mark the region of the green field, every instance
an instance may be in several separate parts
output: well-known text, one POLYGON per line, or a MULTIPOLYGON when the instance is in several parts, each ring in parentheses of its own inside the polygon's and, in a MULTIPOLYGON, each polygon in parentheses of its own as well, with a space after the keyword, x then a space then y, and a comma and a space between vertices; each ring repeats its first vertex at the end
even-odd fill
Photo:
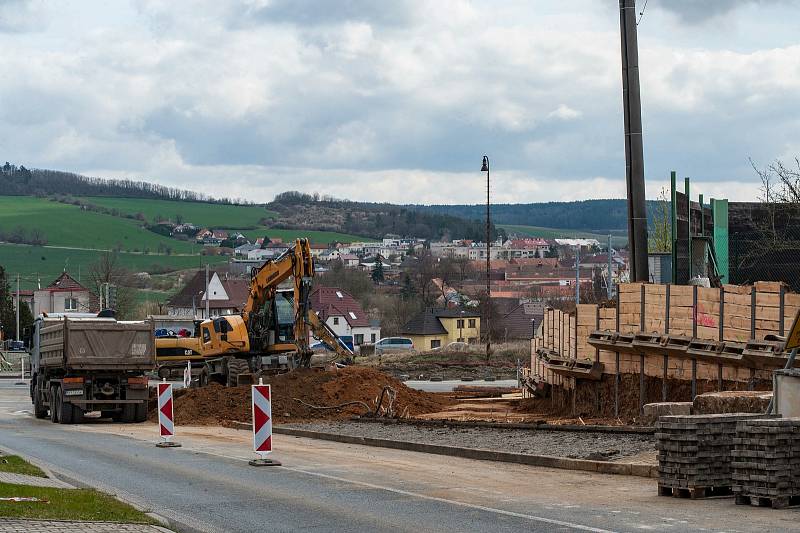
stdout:
POLYGON ((88 197, 84 199, 93 204, 111 209, 117 209, 120 213, 136 215, 141 212, 150 224, 156 221, 158 216, 164 217, 174 222, 179 214, 184 222, 189 222, 199 226, 213 228, 245 228, 259 226, 259 220, 266 217, 274 217, 276 213, 257 206, 240 206, 209 203, 129 198, 88 197))
POLYGON ((252 230, 246 230, 241 232, 251 240, 261 237, 266 235, 271 238, 279 238, 286 242, 290 242, 297 238, 304 237, 309 238, 312 243, 327 244, 335 241, 348 243, 353 242, 371 242, 375 240, 370 238, 354 235, 335 232, 323 231, 297 230, 286 230, 266 228, 252 230))
MULTIPOLYGON (((607 241, 608 233, 604 234, 590 232, 579 230, 563 229, 542 227, 521 225, 507 225, 499 224, 498 227, 505 229, 510 234, 515 233, 522 236, 538 237, 546 239, 567 238, 589 238, 598 240, 602 248, 607 241)), ((621 247, 627 245, 627 235, 625 231, 619 230, 615 230, 611 232, 612 238, 612 246, 617 247, 621 247)))
POLYGON ((98 249, 113 249, 118 247, 122 250, 156 252, 160 244, 171 248, 174 253, 191 253, 198 250, 196 245, 156 234, 143 228, 137 221, 86 211, 77 206, 69 205, 33 197, 16 197, 0 196, 0 231, 9 232, 20 226, 28 231, 38 229, 45 237, 48 245, 98 249))
MULTIPOLYGON (((24 245, 0 244, 0 264, 5 268, 10 280, 15 279, 18 272, 21 277, 21 288, 26 289, 35 288, 40 279, 42 286, 46 286, 66 269, 76 279, 80 278, 85 283, 87 279, 86 275, 91 265, 97 261, 99 252, 80 250, 68 250, 24 245)), ((214 264, 227 261, 227 257, 201 256, 184 256, 148 255, 128 253, 120 253, 121 264, 133 272, 148 271, 195 269, 207 263, 214 264)))

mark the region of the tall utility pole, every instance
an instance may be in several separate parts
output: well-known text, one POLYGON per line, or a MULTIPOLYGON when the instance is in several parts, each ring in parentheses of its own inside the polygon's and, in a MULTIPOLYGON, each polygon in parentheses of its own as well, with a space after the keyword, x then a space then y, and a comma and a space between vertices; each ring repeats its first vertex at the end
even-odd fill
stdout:
POLYGON ((487 175, 486 187, 487 191, 486 200, 486 359, 489 360, 490 354, 490 337, 491 331, 490 327, 491 321, 491 295, 490 272, 491 244, 491 239, 490 204, 490 166, 488 157, 484 154, 483 158, 481 171, 485 171, 487 175))
POLYGON ((607 254, 607 261, 608 265, 607 276, 607 299, 610 300, 612 299, 612 286, 613 282, 612 265, 612 236, 611 234, 608 235, 607 254))
POLYGON ((576 290, 575 297, 576 309, 580 302, 580 270, 579 272, 580 266, 580 243, 576 247, 576 290))
POLYGON ((209 266, 207 263, 205 266, 205 291, 204 296, 206 301, 205 304, 205 318, 208 319, 210 318, 210 303, 208 291, 209 289, 209 266))
POLYGON ((635 0, 619 0, 620 12, 622 70, 627 194, 628 206, 628 232, 631 261, 631 281, 648 282, 647 217, 645 199, 645 189, 640 92, 638 55, 637 22, 635 0))
POLYGON ((20 276, 18 272, 17 276, 16 293, 16 340, 20 342, 20 306, 21 302, 20 297, 20 276))

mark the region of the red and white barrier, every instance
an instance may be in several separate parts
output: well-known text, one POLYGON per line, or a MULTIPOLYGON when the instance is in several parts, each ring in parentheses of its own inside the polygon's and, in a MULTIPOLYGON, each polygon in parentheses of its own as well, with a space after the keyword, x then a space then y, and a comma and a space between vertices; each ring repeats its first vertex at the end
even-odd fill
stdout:
POLYGON ((156 444, 160 447, 175 447, 181 445, 170 440, 174 435, 174 413, 172 384, 164 382, 157 384, 158 400, 157 406, 158 408, 159 432, 163 441, 156 444))
POLYGON ((272 401, 271 388, 270 384, 263 384, 263 380, 259 379, 259 385, 252 385, 251 391, 252 401, 253 443, 254 450, 261 458, 249 462, 254 466, 273 466, 280 465, 280 463, 266 458, 267 455, 272 452, 272 414, 271 405, 272 401))

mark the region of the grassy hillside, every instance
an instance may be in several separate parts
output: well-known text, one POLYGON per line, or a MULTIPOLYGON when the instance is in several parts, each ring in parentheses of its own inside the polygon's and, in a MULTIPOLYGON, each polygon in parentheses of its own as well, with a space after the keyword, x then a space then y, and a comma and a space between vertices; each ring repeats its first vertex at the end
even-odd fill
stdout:
MULTIPOLYGON (((515 233, 522 236, 538 237, 546 239, 565 238, 592 238, 598 240, 602 246, 607 242, 608 233, 604 234, 594 233, 580 230, 551 228, 534 226, 518 225, 508 225, 502 224, 498 227, 505 229, 510 235, 515 233)), ((627 237, 626 232, 618 230, 614 230, 610 232, 612 236, 612 246, 621 247, 627 245, 627 237)))
POLYGON ((147 199, 96 197, 86 197, 85 199, 93 204, 111 209, 117 209, 120 213, 134 215, 142 213, 148 222, 154 223, 159 215, 175 222, 178 214, 184 221, 207 227, 220 228, 244 228, 258 226, 261 219, 267 217, 274 217, 275 213, 259 206, 242 206, 208 203, 147 199))
POLYGON ((77 206, 69 205, 32 197, 16 197, 0 196, 0 231, 8 232, 19 226, 28 230, 39 229, 47 240, 47 245, 97 249, 113 249, 119 246, 122 251, 157 251, 159 244, 170 247, 174 253, 190 253, 197 251, 197 246, 155 234, 145 229, 136 221, 82 210, 77 206))
MULTIPOLYGON (((18 272, 21 277, 21 287, 30 289, 36 286, 37 278, 41 280, 42 286, 49 284, 66 268, 69 273, 77 278, 80 272, 81 277, 85 276, 91 265, 97 261, 98 253, 93 251, 56 249, 36 246, 5 244, 0 244, 0 265, 4 266, 11 280, 18 272)), ((179 270, 197 268, 207 263, 214 264, 227 261, 227 258, 217 257, 148 255, 127 253, 121 253, 120 258, 123 265, 134 272, 145 271, 179 270)))

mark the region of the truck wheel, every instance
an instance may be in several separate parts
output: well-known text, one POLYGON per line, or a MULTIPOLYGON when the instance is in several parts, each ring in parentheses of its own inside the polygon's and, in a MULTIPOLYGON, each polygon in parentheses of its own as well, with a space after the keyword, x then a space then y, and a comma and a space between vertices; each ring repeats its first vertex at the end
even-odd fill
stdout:
POLYGON ((135 404, 135 422, 138 423, 145 422, 147 419, 147 406, 146 402, 141 404, 135 404))
POLYGON ((227 361, 227 387, 234 387, 238 385, 238 375, 250 373, 250 369, 247 361, 243 359, 239 359, 231 356, 227 361))
POLYGON ((59 388, 59 393, 57 401, 57 407, 59 419, 58 422, 62 424, 73 424, 73 405, 65 401, 63 388, 59 388))
POLYGON ((130 423, 135 421, 135 410, 136 404, 123 404, 119 419, 122 423, 130 423))
POLYGON ((204 387, 208 386, 209 382, 209 377, 208 372, 206 368, 204 368, 200 373, 198 377, 198 387, 204 387))
POLYGON ((43 419, 47 417, 48 413, 48 409, 43 404, 40 393, 38 383, 34 389, 34 413, 35 417, 39 419, 43 419))
POLYGON ((59 421, 58 404, 58 397, 59 387, 53 385, 50 389, 49 407, 50 417, 51 422, 56 423, 59 421))
POLYGON ((169 368, 166 367, 162 367, 158 369, 158 375, 160 379, 169 379, 171 373, 169 368))

